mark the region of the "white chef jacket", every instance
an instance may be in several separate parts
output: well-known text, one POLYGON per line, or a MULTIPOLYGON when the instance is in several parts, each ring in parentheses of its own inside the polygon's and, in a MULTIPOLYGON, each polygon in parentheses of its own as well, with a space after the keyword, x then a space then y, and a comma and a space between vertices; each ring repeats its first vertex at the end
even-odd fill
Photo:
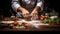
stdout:
MULTIPOLYGON (((21 6, 18 2, 18 0, 12 0, 12 8, 13 8, 13 10, 17 11, 17 8, 21 6)), ((41 7, 43 3, 41 0, 37 0, 37 3, 36 6, 38 6, 41 7)), ((30 1, 29 0, 24 0, 25 2, 27 2, 29 5, 30 1)), ((22 1, 23 1, 23 0, 22 1)))
MULTIPOLYGON (((12 6, 13 10, 17 12, 17 9, 22 6, 19 4, 19 0, 12 0, 11 4, 12 2, 12 6)), ((43 3, 41 0, 37 0, 36 6, 42 7, 43 3)), ((27 3, 27 4, 31 4, 32 3, 33 6, 34 2, 30 2, 32 1, 30 0, 21 0, 23 1, 27 3)), ((18 12, 17 14, 19 14, 18 12)), ((34 1, 35 0, 33 0, 33 1, 34 1)))

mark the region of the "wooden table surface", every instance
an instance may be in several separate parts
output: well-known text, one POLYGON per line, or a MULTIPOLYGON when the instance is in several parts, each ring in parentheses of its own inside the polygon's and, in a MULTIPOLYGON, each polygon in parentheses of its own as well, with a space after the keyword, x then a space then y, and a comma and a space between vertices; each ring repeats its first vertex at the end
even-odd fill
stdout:
POLYGON ((0 28, 0 31, 60 31, 60 25, 51 25, 47 26, 40 26, 40 28, 36 29, 38 28, 10 28, 6 27, 4 28, 0 28))
POLYGON ((38 28, 12 28, 4 27, 0 27, 0 31, 60 31, 60 25, 52 25, 46 26, 48 25, 45 26, 41 25, 43 26, 39 26, 41 27, 37 29, 38 28))

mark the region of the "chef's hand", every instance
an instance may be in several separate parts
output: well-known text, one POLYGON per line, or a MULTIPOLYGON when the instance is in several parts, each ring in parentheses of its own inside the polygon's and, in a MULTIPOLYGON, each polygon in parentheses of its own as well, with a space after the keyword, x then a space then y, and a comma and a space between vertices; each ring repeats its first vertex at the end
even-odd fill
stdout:
POLYGON ((28 13, 29 15, 29 11, 22 7, 19 7, 18 10, 21 11, 23 16, 27 15, 28 13))
POLYGON ((41 10, 41 8, 40 7, 36 6, 32 12, 31 15, 35 15, 39 13, 37 12, 41 10))
POLYGON ((24 9, 22 12, 23 16, 30 14, 29 13, 29 11, 24 9))
POLYGON ((37 15, 38 13, 38 12, 33 10, 31 14, 31 16, 37 15))

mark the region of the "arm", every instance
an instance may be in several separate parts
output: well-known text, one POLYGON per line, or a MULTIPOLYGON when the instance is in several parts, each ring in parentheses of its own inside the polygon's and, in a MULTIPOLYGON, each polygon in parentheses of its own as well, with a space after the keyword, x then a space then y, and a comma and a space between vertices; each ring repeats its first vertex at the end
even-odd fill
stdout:
POLYGON ((17 11, 21 11, 23 15, 24 14, 29 13, 28 10, 24 9, 26 8, 21 7, 21 6, 18 2, 20 1, 17 0, 12 0, 12 6, 13 10, 17 12, 17 11))
POLYGON ((34 9, 31 14, 36 13, 38 13, 36 12, 41 10, 42 2, 41 0, 37 0, 37 4, 35 8, 34 9))
POLYGON ((37 11, 41 10, 42 2, 41 0, 37 0, 37 4, 35 8, 33 9, 36 11, 37 11))
POLYGON ((12 0, 12 7, 14 11, 17 11, 18 8, 21 7, 18 2, 18 0, 12 0))

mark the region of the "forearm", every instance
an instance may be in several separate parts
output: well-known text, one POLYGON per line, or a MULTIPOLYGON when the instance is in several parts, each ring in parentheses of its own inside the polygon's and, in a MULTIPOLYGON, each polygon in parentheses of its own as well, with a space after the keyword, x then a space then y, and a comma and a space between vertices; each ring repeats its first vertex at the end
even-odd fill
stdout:
POLYGON ((40 11, 42 9, 38 6, 36 6, 33 11, 40 11))
POLYGON ((15 1, 12 5, 13 10, 16 11, 21 11, 26 10, 26 9, 22 7, 16 2, 15 1))
POLYGON ((36 11, 38 11, 42 10, 43 1, 41 0, 37 0, 37 3, 35 9, 36 7, 36 11))
POLYGON ((25 8, 21 7, 20 7, 16 10, 19 11, 23 12, 23 10, 27 10, 25 8))

